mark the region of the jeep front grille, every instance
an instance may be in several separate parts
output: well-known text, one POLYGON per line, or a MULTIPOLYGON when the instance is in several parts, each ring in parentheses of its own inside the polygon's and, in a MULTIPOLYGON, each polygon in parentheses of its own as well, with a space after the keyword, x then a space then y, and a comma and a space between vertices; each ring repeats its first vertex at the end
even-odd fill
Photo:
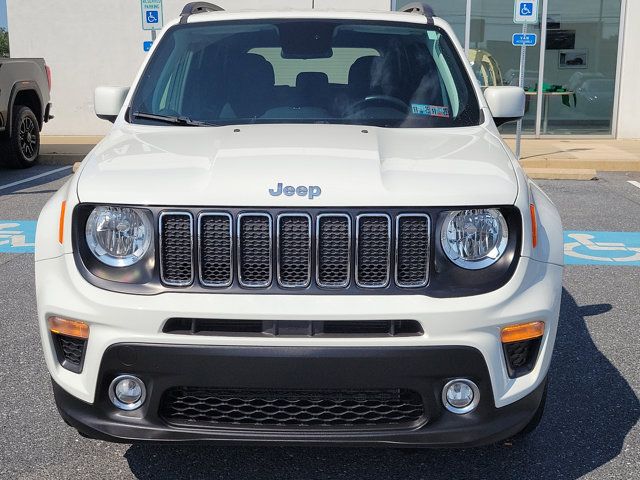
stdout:
POLYGON ((201 288, 221 289, 233 286, 249 289, 298 289, 317 288, 325 290, 337 290, 350 288, 371 289, 385 289, 391 286, 402 288, 421 288, 427 286, 429 279, 430 246, 431 229, 429 216, 421 213, 403 213, 392 216, 386 213, 366 213, 355 215, 339 212, 315 213, 253 211, 235 214, 223 211, 177 212, 161 212, 159 221, 160 243, 160 274, 163 284, 172 287, 191 286, 197 276, 201 288))

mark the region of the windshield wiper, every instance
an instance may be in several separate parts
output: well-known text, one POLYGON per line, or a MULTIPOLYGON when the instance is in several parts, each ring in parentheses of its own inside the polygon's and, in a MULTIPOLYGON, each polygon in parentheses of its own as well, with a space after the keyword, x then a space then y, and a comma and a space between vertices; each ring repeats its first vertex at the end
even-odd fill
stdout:
POLYGON ((142 112, 135 112, 131 115, 135 118, 147 119, 162 122, 176 125, 193 126, 216 126, 216 124, 206 122, 192 119, 188 117, 184 116, 174 116, 154 114, 142 112))

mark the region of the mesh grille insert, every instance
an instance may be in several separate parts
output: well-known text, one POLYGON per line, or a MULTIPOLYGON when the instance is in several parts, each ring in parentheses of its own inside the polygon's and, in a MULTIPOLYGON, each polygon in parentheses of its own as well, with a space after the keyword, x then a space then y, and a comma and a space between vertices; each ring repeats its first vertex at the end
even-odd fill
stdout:
POLYGON ((239 216, 239 278, 241 285, 249 287, 267 287, 271 282, 272 258, 272 247, 271 216, 259 214, 245 214, 239 216))
POLYGON ((350 278, 351 248, 351 236, 350 217, 342 215, 323 215, 318 218, 317 239, 317 282, 320 287, 345 287, 349 284, 350 278))
POLYGON ((53 334, 53 337, 55 349, 58 360, 62 367, 75 373, 81 373, 83 367, 85 351, 86 351, 87 340, 58 334, 53 334))
POLYGON ((427 216, 423 215, 400 215, 397 220, 396 244, 397 246, 396 256, 397 260, 396 267, 396 285, 404 287, 418 287, 427 285, 429 256, 429 221, 427 216))
POLYGON ((204 285, 209 286, 227 286, 231 284, 232 280, 232 249, 231 216, 224 214, 205 214, 200 217, 200 258, 201 280, 204 285))
POLYGON ((310 217, 306 215, 291 215, 285 214, 278 217, 278 278, 280 285, 287 287, 305 287, 309 285, 311 274, 310 268, 311 252, 311 232, 310 228, 311 222, 310 217))
POLYGON ((218 425, 302 427, 326 428, 411 425, 425 418, 425 412, 422 399, 417 392, 401 389, 355 391, 351 390, 291 390, 285 391, 271 390, 231 390, 212 388, 177 387, 166 391, 161 401, 160 415, 169 423, 181 426, 214 427, 218 425))
POLYGON ((86 341, 87 340, 58 335, 58 340, 65 360, 75 365, 80 365, 82 361, 82 357, 84 353, 84 349, 86 341))
POLYGON ((165 284, 176 286, 183 286, 191 284, 193 277, 193 257, 192 218, 190 214, 186 213, 162 213, 160 219, 160 226, 162 234, 161 238, 162 242, 161 249, 161 273, 162 279, 165 284))
POLYGON ((516 378, 529 373, 535 365, 538 355, 541 343, 541 337, 535 339, 509 343, 503 345, 507 368, 510 378, 516 378))
POLYGON ((390 255, 390 218, 385 215, 363 215, 358 218, 357 259, 357 264, 356 281, 359 286, 366 287, 385 287, 389 281, 390 255))

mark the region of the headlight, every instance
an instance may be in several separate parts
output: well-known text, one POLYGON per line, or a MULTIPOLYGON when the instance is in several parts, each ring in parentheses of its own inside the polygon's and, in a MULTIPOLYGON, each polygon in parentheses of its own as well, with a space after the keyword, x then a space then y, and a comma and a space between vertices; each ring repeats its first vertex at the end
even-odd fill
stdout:
POLYGON ((153 231, 152 223, 145 212, 130 208, 119 207, 99 206, 92 211, 86 223, 86 238, 88 247, 96 258, 107 265, 115 267, 124 267, 132 265, 139 261, 148 251, 152 241, 153 231))
POLYGON ((508 241, 508 228, 505 219, 498 209, 474 209, 473 210, 453 211, 448 214, 444 222, 441 232, 441 244, 446 255, 453 263, 465 269, 476 270, 488 267, 493 264, 502 256, 506 249, 508 241))

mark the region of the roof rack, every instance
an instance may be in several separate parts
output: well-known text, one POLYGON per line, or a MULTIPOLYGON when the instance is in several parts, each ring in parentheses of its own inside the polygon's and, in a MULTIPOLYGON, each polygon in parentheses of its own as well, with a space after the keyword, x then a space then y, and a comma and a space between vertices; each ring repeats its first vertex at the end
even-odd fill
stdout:
POLYGON ((196 14, 207 12, 224 11, 222 7, 211 3, 205 2, 191 2, 186 4, 181 13, 180 18, 180 24, 187 23, 189 16, 196 14))
POLYGON ((416 2, 405 5, 401 11, 407 13, 416 13, 424 15, 427 19, 427 24, 433 24, 434 22, 432 18, 436 16, 431 6, 426 3, 420 2, 416 2))

